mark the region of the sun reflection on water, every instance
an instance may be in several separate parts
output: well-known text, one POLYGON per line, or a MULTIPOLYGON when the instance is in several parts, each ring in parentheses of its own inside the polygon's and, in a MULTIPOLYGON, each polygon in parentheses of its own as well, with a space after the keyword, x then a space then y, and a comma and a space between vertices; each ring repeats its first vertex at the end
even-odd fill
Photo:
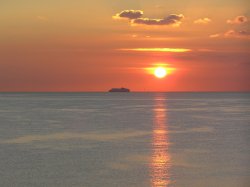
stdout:
POLYGON ((155 99, 154 116, 153 130, 152 149, 151 170, 151 186, 154 187, 167 187, 170 183, 169 168, 170 170, 170 156, 168 152, 169 143, 168 142, 167 116, 166 113, 165 97, 162 93, 162 95, 157 95, 155 99))

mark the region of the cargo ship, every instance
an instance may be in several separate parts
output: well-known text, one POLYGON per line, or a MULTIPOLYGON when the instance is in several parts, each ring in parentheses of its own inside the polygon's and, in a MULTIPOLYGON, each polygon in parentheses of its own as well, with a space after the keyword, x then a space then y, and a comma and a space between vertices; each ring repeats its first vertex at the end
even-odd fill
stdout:
POLYGON ((131 91, 127 88, 122 88, 124 87, 120 88, 113 88, 108 91, 110 92, 129 92, 131 91))

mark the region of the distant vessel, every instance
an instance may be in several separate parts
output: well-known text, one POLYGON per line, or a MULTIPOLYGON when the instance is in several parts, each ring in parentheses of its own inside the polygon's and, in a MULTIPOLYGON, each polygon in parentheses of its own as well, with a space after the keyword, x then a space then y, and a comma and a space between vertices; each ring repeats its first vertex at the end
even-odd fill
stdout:
POLYGON ((110 92, 130 92, 130 90, 126 88, 122 88, 124 87, 120 88, 113 88, 108 91, 110 92))

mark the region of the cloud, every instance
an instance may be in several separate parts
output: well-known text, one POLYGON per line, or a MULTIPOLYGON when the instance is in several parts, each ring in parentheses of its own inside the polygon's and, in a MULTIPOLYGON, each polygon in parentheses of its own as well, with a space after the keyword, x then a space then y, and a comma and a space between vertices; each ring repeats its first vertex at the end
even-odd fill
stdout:
POLYGON ((221 36, 221 34, 213 34, 208 37, 212 38, 217 38, 221 36))
POLYGON ((140 18, 143 14, 143 11, 139 10, 125 10, 121 12, 116 14, 116 15, 112 17, 115 19, 119 19, 123 18, 132 19, 136 19, 140 18))
POLYGON ((184 17, 182 14, 176 15, 178 14, 171 14, 168 16, 162 19, 143 18, 142 19, 143 13, 143 11, 141 10, 125 10, 121 12, 116 14, 117 15, 113 16, 113 19, 122 19, 124 18, 129 19, 131 24, 134 25, 140 25, 138 24, 145 25, 168 25, 179 26, 181 23, 181 19, 185 18, 184 17))
POLYGON ((245 30, 238 31, 234 30, 231 30, 227 31, 224 33, 213 34, 208 37, 213 38, 217 38, 221 37, 228 38, 239 38, 250 39, 250 32, 249 32, 245 30))
POLYGON ((190 49, 180 48, 133 48, 129 49, 117 49, 120 51, 128 51, 143 52, 168 52, 179 53, 184 52, 188 52, 192 51, 190 49))
POLYGON ((231 20, 227 20, 227 23, 230 24, 242 24, 248 22, 248 18, 245 16, 239 16, 235 17, 235 18, 231 20))
POLYGON ((196 20, 195 19, 194 24, 207 24, 211 22, 211 19, 207 18, 201 18, 196 20))
POLYGON ((132 24, 136 24, 153 25, 170 25, 179 26, 181 23, 181 21, 179 21, 185 17, 181 14, 179 15, 173 14, 170 15, 162 19, 156 19, 144 18, 140 18, 132 20, 132 24))
POLYGON ((226 37, 237 37, 235 38, 239 37, 237 38, 241 37, 239 38, 243 37, 245 38, 245 37, 249 38, 250 36, 250 32, 244 30, 240 31, 232 30, 230 30, 224 33, 225 38, 226 37))

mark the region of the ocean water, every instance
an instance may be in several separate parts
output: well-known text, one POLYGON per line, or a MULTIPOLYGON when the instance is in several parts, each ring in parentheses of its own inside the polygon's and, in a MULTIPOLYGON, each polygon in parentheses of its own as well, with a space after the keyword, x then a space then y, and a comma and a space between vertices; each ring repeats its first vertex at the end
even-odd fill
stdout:
POLYGON ((7 187, 156 187, 249 187, 250 181, 250 93, 244 93, 0 93, 0 186, 7 187))

